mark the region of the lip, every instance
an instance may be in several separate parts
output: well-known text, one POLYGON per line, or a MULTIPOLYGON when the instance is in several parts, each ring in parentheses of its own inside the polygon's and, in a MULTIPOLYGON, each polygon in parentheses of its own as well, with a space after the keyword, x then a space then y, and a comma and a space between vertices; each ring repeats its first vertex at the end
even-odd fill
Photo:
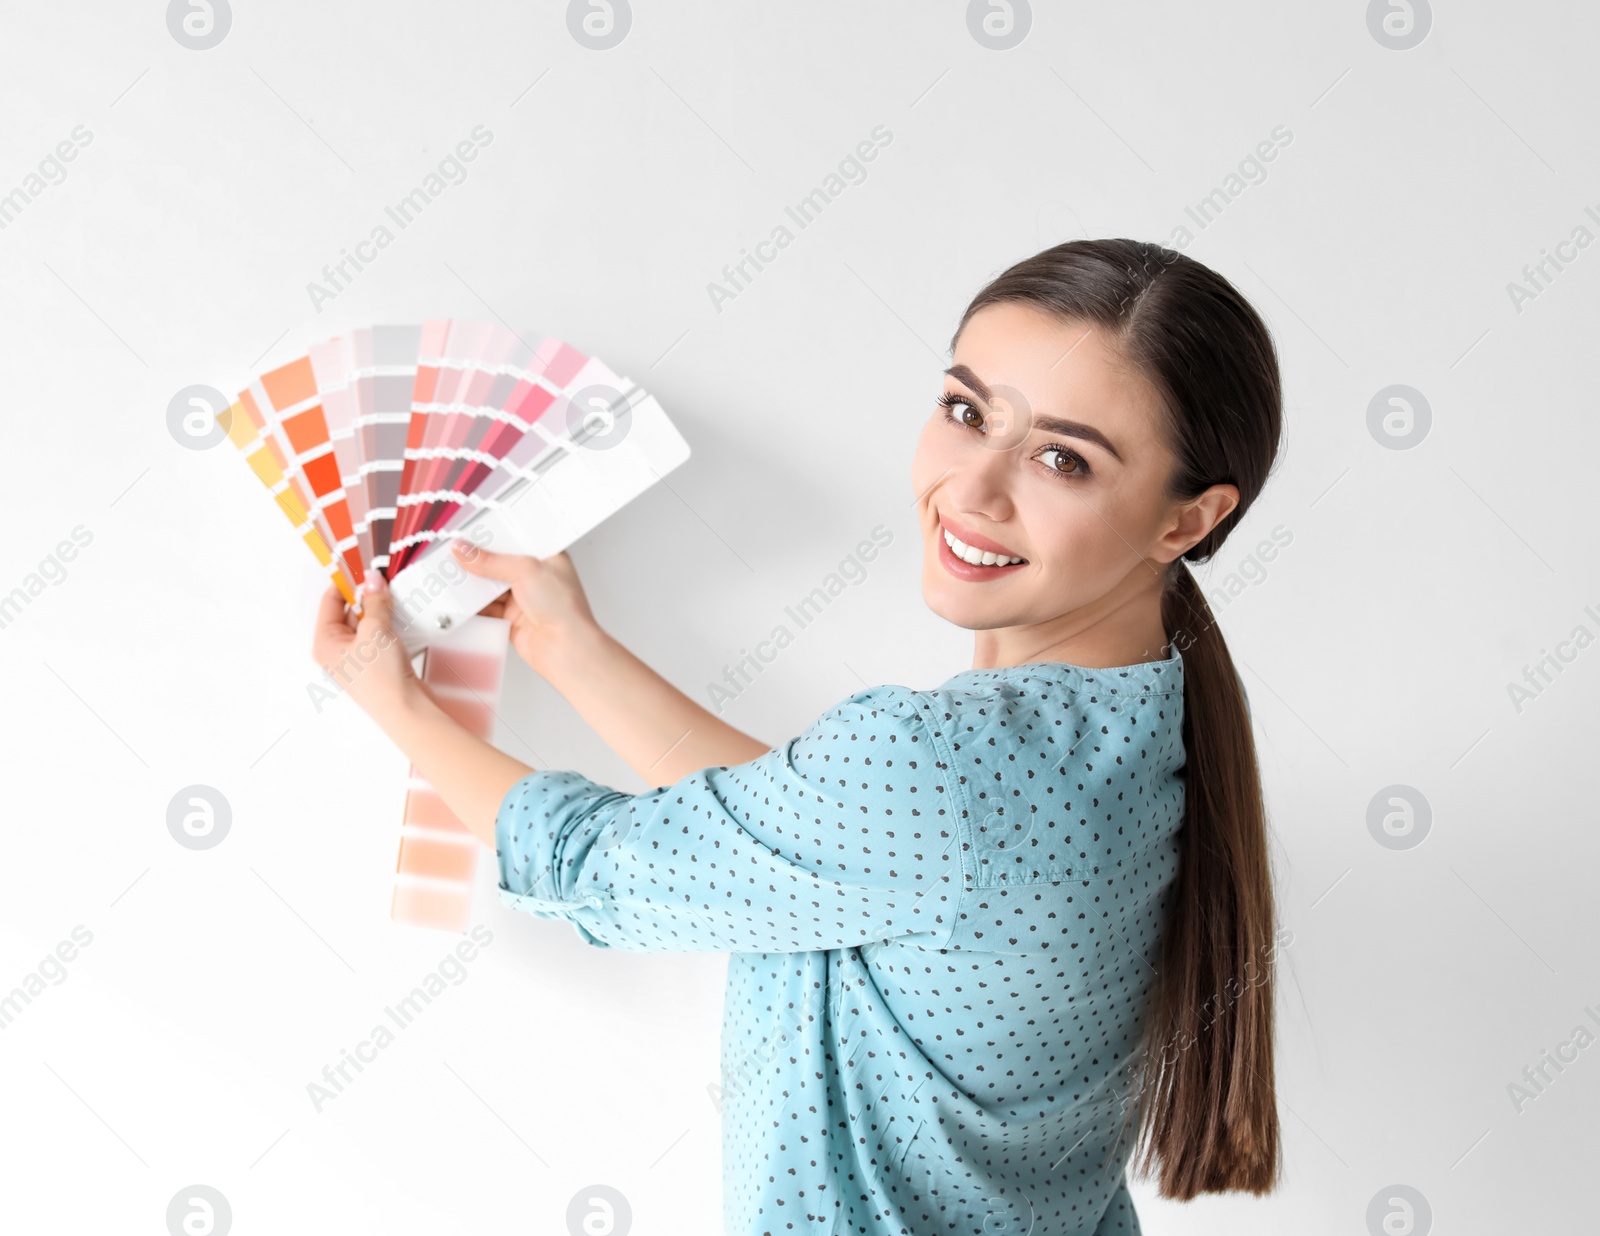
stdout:
POLYGON ((981 582, 1001 578, 1030 564, 1026 561, 1011 564, 1005 567, 985 566, 976 566, 956 557, 945 540, 944 533, 945 526, 959 540, 972 547, 1013 556, 1009 552, 992 541, 976 536, 970 541, 953 525, 946 525, 941 517, 940 524, 936 531, 938 543, 937 552, 941 564, 947 572, 960 579, 971 582, 981 582))
POLYGON ((1024 557, 1015 554, 1006 547, 985 537, 964 529, 943 516, 938 516, 941 527, 941 541, 943 530, 947 530, 957 539, 967 546, 1009 557, 1024 557))

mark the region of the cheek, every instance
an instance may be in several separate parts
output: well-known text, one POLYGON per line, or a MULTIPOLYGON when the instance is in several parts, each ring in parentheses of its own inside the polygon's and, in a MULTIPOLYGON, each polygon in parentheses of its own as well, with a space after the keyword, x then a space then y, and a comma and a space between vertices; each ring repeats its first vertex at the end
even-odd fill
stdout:
POLYGON ((1072 566, 1080 578, 1117 565, 1126 565, 1132 554, 1128 544, 1137 542, 1125 526, 1126 513, 1118 511, 1105 493, 1077 492, 1046 504, 1028 517, 1031 540, 1043 548, 1048 561, 1072 566))
POLYGON ((1084 491, 1070 496, 1070 500, 1051 504, 1052 509, 1030 520, 1030 528, 1044 528, 1051 560, 1074 565, 1080 577, 1124 573, 1142 554, 1151 534, 1152 515, 1141 504, 1128 502, 1126 492, 1098 488, 1093 492, 1084 491))
POLYGON ((912 461, 911 478, 913 491, 919 501, 926 500, 930 488, 951 465, 952 445, 940 431, 941 426, 931 418, 924 426, 917 443, 912 461))

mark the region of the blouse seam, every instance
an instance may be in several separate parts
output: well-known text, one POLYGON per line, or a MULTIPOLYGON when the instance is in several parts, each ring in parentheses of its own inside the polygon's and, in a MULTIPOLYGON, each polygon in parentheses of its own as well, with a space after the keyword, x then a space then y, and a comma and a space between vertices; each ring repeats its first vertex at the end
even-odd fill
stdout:
POLYGON ((968 894, 976 883, 976 873, 969 865, 969 856, 972 852, 968 829, 970 803, 966 800, 965 788, 956 776, 953 752, 943 738, 928 722, 919 704, 913 699, 914 718, 920 726, 936 756, 935 775, 942 776, 946 803, 951 809, 953 826, 962 876, 961 885, 950 913, 951 922, 948 933, 936 947, 946 950, 954 938, 964 910, 968 894))
POLYGON ((1183 694, 1183 687, 1170 688, 1162 691, 1150 691, 1146 690, 1134 691, 1110 690, 1102 688, 1098 691, 1093 691, 1085 685, 1080 685, 1072 689, 1075 694, 1097 694, 1103 697, 1112 696, 1129 699, 1165 698, 1183 694))

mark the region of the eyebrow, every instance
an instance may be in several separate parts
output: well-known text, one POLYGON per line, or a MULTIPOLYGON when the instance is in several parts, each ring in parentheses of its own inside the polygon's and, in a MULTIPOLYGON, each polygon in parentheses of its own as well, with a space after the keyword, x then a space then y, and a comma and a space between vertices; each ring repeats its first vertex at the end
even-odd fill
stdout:
MULTIPOLYGON (((1032 428, 1038 429, 1091 442, 1103 449, 1119 462, 1123 462, 1122 457, 1113 444, 1101 432, 1089 425, 1064 419, 1036 414, 1032 414, 1030 423, 1032 428)), ((975 392, 986 403, 993 403, 993 392, 966 364, 957 363, 944 371, 947 375, 955 378, 975 392)))

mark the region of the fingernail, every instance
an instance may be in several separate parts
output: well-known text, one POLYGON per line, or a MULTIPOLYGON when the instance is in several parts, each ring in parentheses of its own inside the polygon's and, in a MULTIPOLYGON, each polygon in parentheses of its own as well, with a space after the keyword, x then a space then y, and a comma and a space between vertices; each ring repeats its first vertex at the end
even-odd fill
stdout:
POLYGON ((369 594, 376 594, 384 591, 386 582, 381 572, 373 571, 365 574, 363 587, 365 592, 369 594))
POLYGON ((460 554, 465 553, 466 549, 464 542, 459 539, 453 539, 451 542, 451 548, 453 552, 460 554))

